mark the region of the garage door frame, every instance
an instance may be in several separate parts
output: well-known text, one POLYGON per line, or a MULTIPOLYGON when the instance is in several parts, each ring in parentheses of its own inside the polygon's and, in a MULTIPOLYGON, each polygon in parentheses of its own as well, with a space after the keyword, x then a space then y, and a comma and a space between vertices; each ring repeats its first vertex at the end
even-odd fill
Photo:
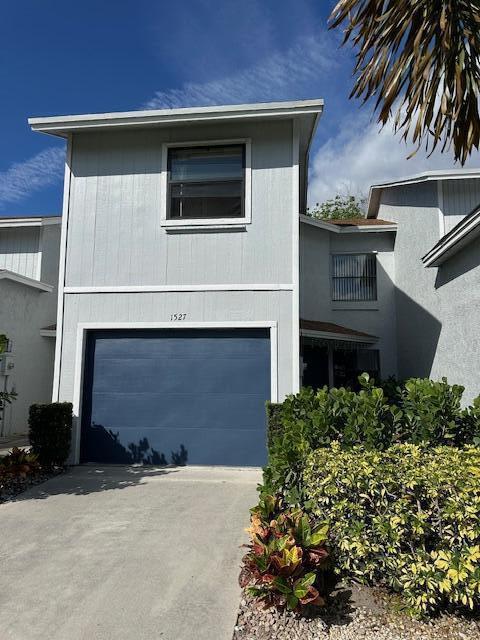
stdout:
POLYGON ((278 347, 277 328, 277 321, 248 321, 198 322, 172 321, 170 322, 90 322, 77 324, 77 334, 74 381, 73 407, 74 423, 74 449, 72 453, 73 463, 78 465, 80 460, 80 444, 82 417, 81 413, 83 400, 82 395, 87 332, 91 330, 120 330, 173 329, 177 330, 186 329, 252 329, 257 328, 269 329, 270 337, 271 396, 271 402, 278 402, 278 358, 277 351, 278 347))

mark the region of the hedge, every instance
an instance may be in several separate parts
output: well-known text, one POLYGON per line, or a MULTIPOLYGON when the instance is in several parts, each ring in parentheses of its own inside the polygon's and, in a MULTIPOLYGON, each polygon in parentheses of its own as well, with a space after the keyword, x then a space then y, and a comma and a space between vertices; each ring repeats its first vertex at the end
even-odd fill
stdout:
POLYGON ((459 385, 449 385, 445 377, 441 381, 413 378, 397 384, 391 380, 379 387, 366 373, 358 377, 362 388, 358 393, 345 388, 323 388, 316 391, 310 388, 304 388, 296 395, 290 395, 281 405, 269 405, 267 412, 268 422, 269 444, 273 445, 276 438, 281 437, 289 430, 300 426, 313 449, 339 441, 344 449, 359 445, 369 449, 385 449, 395 443, 408 442, 415 444, 428 443, 433 446, 450 444, 457 446, 468 444, 480 444, 480 395, 469 408, 462 409, 461 404, 464 388, 459 385))
POLYGON ((301 474, 306 456, 315 449, 329 446, 335 441, 344 449, 360 446, 367 450, 385 450, 394 444, 405 442, 415 444, 463 446, 469 444, 480 444, 480 397, 473 402, 472 406, 462 409, 461 401, 464 388, 458 385, 449 385, 446 380, 410 379, 401 384, 391 380, 382 386, 376 386, 366 373, 359 377, 362 388, 358 393, 344 388, 324 388, 317 391, 306 387, 296 395, 287 397, 281 405, 267 405, 269 461, 264 474, 264 494, 281 493, 290 503, 303 505, 303 490, 301 482, 301 474))
POLYGON ((47 467, 64 465, 68 457, 70 451, 72 431, 72 403, 52 403, 50 404, 35 404, 30 407, 29 414, 29 438, 33 453, 37 455, 41 465, 47 467))
POLYGON ((303 477, 305 496, 315 517, 329 525, 330 544, 336 565, 343 574, 364 583, 385 585, 401 594, 405 605, 417 615, 448 609, 467 608, 473 610, 480 607, 480 449, 473 447, 461 449, 446 446, 433 448, 401 443, 382 452, 359 450, 342 451, 339 445, 316 450, 307 457, 303 477))

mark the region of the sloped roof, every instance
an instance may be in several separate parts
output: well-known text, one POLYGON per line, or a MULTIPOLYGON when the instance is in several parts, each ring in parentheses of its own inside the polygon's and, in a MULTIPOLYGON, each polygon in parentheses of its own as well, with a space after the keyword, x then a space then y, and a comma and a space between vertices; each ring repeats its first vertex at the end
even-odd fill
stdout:
POLYGON ((21 227, 38 227, 61 223, 61 216, 53 215, 49 216, 43 215, 29 215, 27 216, 10 216, 0 217, 0 228, 21 227))
POLYGON ((300 319, 300 330, 304 332, 313 332, 323 334, 330 334, 324 336, 333 339, 340 339, 367 342, 376 342, 379 338, 370 334, 330 322, 312 320, 300 319))
POLYGON ((438 267, 451 257, 457 253, 474 239, 480 235, 480 208, 477 207, 438 241, 434 246, 422 259, 423 262, 426 267, 438 267))
POLYGON ((369 195, 367 211, 367 217, 372 218, 376 217, 379 208, 381 195, 383 190, 392 187, 436 181, 451 180, 460 180, 480 178, 480 168, 472 169, 457 169, 429 171, 384 182, 371 185, 369 195))
POLYGON ((162 126, 182 123, 186 124, 204 122, 249 119, 264 119, 306 116, 310 116, 316 119, 323 111, 324 101, 320 99, 306 100, 240 104, 153 110, 72 115, 65 115, 50 117, 36 117, 27 119, 33 130, 66 138, 71 131, 90 130, 104 130, 113 127, 139 127, 162 126))
POLYGON ((44 292, 51 292, 54 288, 53 286, 20 274, 4 269, 0 269, 0 280, 5 279, 37 289, 44 292))
POLYGON ((337 226, 377 226, 392 225, 396 224, 396 223, 376 218, 371 219, 367 218, 352 218, 348 219, 334 219, 327 221, 337 226))

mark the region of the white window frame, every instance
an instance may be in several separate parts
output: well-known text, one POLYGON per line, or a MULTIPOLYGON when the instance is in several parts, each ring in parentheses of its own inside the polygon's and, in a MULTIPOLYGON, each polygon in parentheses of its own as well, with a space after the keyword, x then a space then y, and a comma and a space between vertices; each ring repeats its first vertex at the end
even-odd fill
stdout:
POLYGON ((163 143, 162 148, 161 193, 161 208, 160 223, 162 227, 173 229, 178 228, 201 229, 206 228, 227 228, 244 227, 251 222, 252 217, 251 212, 251 138, 238 138, 236 139, 224 139, 163 143), (168 149, 173 148, 231 145, 240 144, 245 145, 244 206, 244 216, 237 218, 208 218, 186 219, 168 219, 168 149))

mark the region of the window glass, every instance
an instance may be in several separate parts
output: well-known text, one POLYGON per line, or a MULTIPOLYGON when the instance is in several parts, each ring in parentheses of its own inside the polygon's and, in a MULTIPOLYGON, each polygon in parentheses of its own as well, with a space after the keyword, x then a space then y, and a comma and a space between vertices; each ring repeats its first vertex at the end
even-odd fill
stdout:
POLYGON ((377 299, 376 254, 337 254, 332 256, 332 300, 337 301, 369 301, 377 299))
POLYGON ((185 148, 169 148, 168 164, 169 178, 169 197, 168 218, 227 218, 244 217, 244 145, 226 145, 185 148))
POLYGON ((357 378, 363 373, 367 373, 379 383, 380 377, 379 351, 374 349, 366 349, 362 348, 346 350, 337 348, 333 350, 333 361, 334 387, 345 387, 357 391, 361 388, 357 378))

